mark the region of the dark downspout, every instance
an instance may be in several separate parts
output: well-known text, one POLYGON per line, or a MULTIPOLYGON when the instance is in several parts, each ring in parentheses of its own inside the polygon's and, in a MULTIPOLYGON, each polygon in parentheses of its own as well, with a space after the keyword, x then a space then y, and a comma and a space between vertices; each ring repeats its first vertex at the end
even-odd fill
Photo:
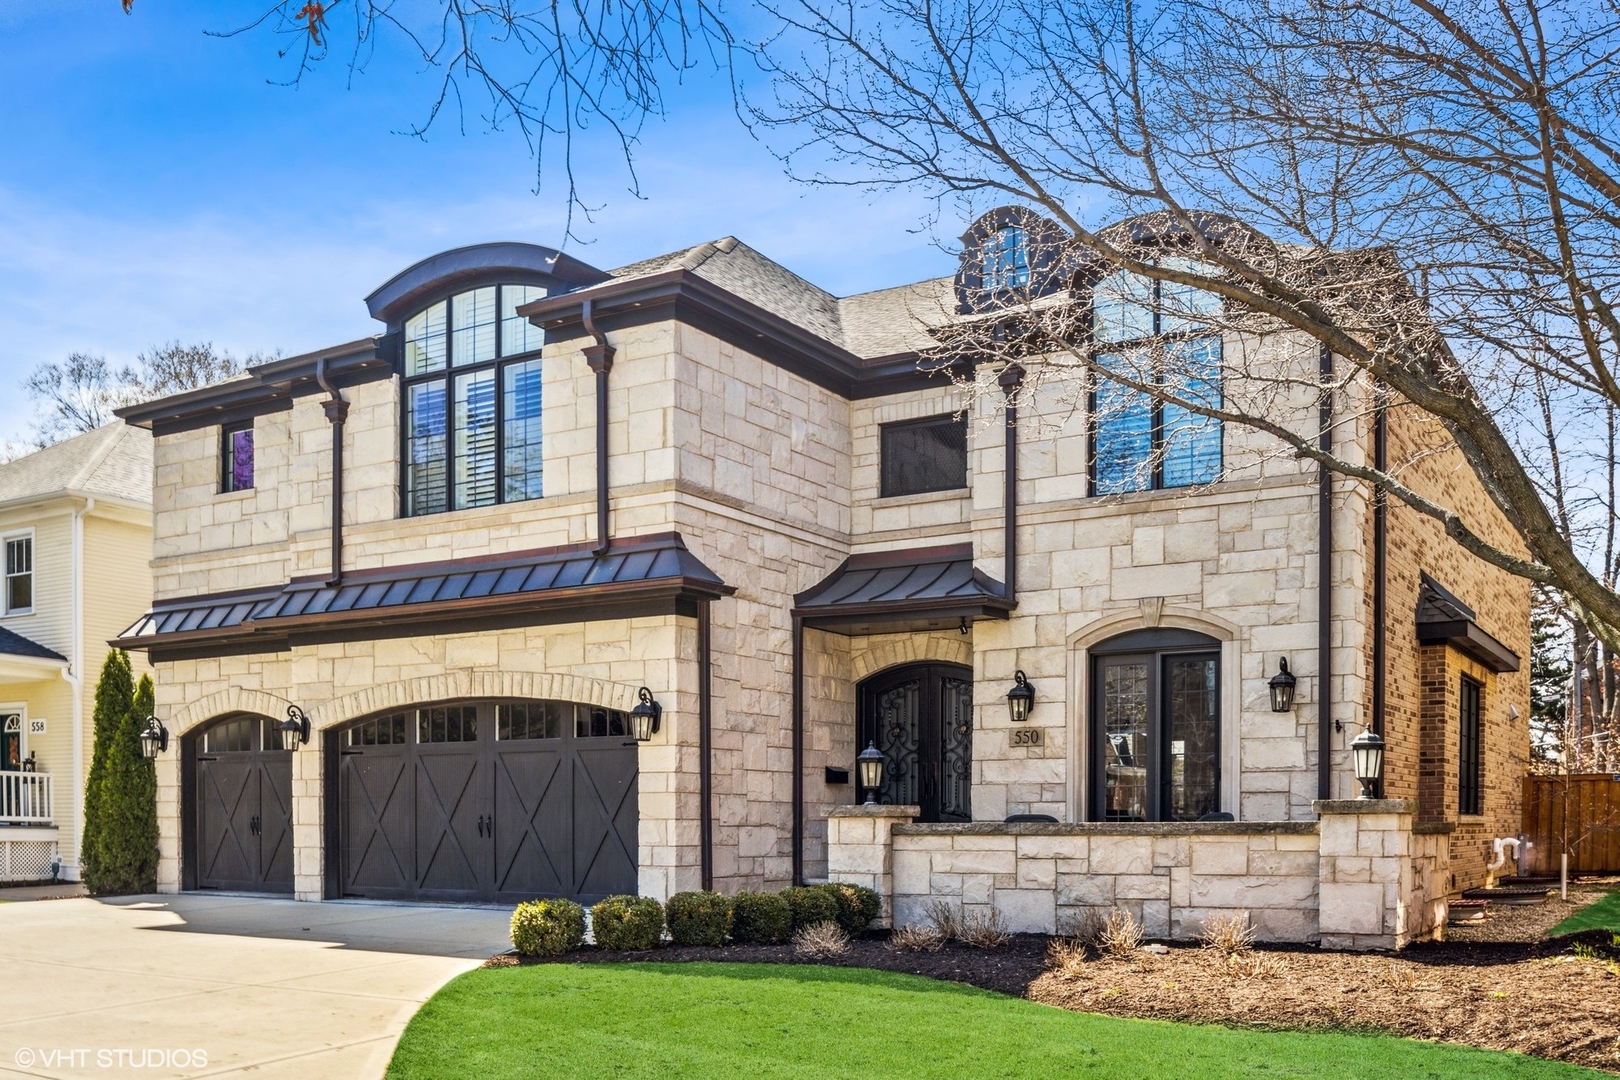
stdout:
MULTIPOLYGON (((1331 740, 1332 736, 1331 647, 1333 529, 1332 524, 1332 500, 1333 474, 1325 464, 1320 464, 1318 501, 1319 531, 1318 577, 1319 581, 1318 672, 1318 799, 1332 799, 1331 740)), ((1332 351, 1325 345, 1320 348, 1319 361, 1322 388, 1319 409, 1319 447, 1325 453, 1332 451, 1332 430, 1333 402, 1331 386, 1334 369, 1332 351)))
POLYGON ((792 811, 791 865, 793 885, 804 885, 803 860, 803 824, 804 820, 803 747, 804 712, 802 679, 804 630, 801 617, 794 615, 792 619, 791 675, 792 811))
POLYGON ((711 738, 712 716, 711 671, 712 656, 711 641, 711 601, 698 601, 697 624, 699 739, 700 827, 700 860, 702 889, 709 892, 713 885, 713 843, 711 738))
POLYGON ((1004 526, 1004 596, 1010 601, 1017 600, 1017 546, 1016 541, 1017 519, 1017 395, 1026 371, 1015 362, 1006 365, 999 374, 998 381, 1005 395, 1004 526))
POLYGON ((317 360, 315 377, 318 385, 331 396, 323 404, 324 413, 331 425, 332 437, 331 549, 329 585, 341 584, 342 572, 343 432, 349 405, 326 377, 326 361, 323 356, 317 360))
POLYGON ((586 297, 581 304, 581 317, 584 328, 594 339, 595 343, 584 348, 583 352, 591 369, 596 374, 596 395, 597 545, 593 553, 603 555, 609 547, 608 426, 608 378, 616 352, 594 321, 592 300, 586 297))
MULTIPOLYGON (((1387 522, 1387 491, 1380 483, 1374 491, 1374 526, 1372 704, 1371 727, 1381 738, 1385 732, 1386 660, 1385 636, 1386 632, 1387 522)), ((1374 468, 1386 473, 1388 465, 1387 390, 1380 380, 1375 386, 1374 468)), ((1376 786, 1378 798, 1384 796, 1384 781, 1381 775, 1376 786)))

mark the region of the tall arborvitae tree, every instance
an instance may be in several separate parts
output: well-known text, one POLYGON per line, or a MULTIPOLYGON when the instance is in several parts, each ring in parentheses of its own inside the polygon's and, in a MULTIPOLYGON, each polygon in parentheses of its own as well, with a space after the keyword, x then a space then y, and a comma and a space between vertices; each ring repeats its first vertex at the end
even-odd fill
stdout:
POLYGON ((141 734, 155 702, 151 678, 144 675, 113 737, 100 793, 100 830, 97 860, 101 880, 90 887, 99 895, 155 892, 158 855, 158 829, 155 805, 155 769, 142 753, 141 734))
POLYGON ((132 708, 134 692, 132 673, 127 653, 116 649, 107 654, 97 686, 93 715, 94 729, 93 758, 84 794, 83 825, 80 840, 81 876, 93 893, 102 891, 99 884, 105 880, 100 859, 103 821, 101 792, 108 772, 108 760, 117 730, 132 708))

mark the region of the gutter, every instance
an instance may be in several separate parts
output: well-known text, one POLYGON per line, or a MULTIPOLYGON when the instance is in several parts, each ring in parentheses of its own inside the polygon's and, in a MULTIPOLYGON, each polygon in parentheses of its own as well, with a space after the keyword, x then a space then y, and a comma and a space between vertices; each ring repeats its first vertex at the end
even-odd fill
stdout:
POLYGON ((598 555, 605 554, 609 546, 608 396, 609 378, 615 351, 595 322, 592 297, 581 300, 580 314, 583 327, 594 339, 594 344, 586 346, 582 351, 589 366, 596 376, 596 431, 597 545, 592 552, 598 555))
MULTIPOLYGON (((1318 688, 1317 695, 1318 799, 1331 800, 1332 683, 1331 646, 1333 529, 1332 524, 1332 501, 1333 475, 1325 464, 1320 464, 1318 482, 1319 551, 1318 556, 1319 607, 1317 652, 1318 688)), ((1325 453, 1332 449, 1332 425, 1333 405, 1330 382, 1335 371, 1331 350, 1324 344, 1319 350, 1319 369, 1322 385, 1319 413, 1319 446, 1325 453)))
POLYGON ((1011 604, 1016 604, 1017 592, 1017 514, 1018 507, 1017 486, 1017 394, 1025 375, 1025 370, 1015 362, 1004 367, 997 378, 1005 396, 1004 506, 1004 572, 1003 595, 1011 604))
POLYGON ((321 356, 316 361, 315 378, 320 388, 331 396, 322 405, 332 430, 331 548, 330 563, 331 571, 327 583, 331 585, 342 584, 342 572, 343 430, 350 405, 327 378, 327 357, 321 356))
POLYGON ((83 705, 84 611, 84 552, 83 519, 97 505, 94 498, 86 496, 82 507, 73 514, 71 525, 72 595, 72 647, 69 667, 62 672, 62 676, 71 686, 73 697, 73 797, 76 801, 74 811, 74 848, 70 859, 63 859, 64 869, 75 881, 79 876, 84 820, 84 712, 83 705))

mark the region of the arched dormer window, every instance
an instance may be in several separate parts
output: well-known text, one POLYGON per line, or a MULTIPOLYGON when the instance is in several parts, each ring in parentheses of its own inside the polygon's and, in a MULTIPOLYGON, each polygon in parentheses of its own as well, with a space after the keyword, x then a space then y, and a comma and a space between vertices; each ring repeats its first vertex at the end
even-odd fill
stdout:
POLYGON ((1021 226, 1009 225, 998 229, 985 239, 982 249, 982 283, 985 290, 1026 289, 1030 282, 1030 270, 1027 231, 1021 226))
POLYGON ((518 307, 544 297, 548 290, 538 285, 501 284, 467 290, 431 304, 403 322, 404 512, 410 516, 537 498, 543 494, 541 359, 542 332, 516 313, 518 307))

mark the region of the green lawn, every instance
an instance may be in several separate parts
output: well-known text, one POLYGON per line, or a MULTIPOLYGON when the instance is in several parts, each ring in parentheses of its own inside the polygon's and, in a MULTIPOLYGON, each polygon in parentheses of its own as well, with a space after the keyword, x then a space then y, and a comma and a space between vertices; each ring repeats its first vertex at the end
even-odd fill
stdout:
POLYGON ((1612 892, 1596 902, 1578 911, 1549 931, 1548 936, 1553 937, 1602 928, 1620 934, 1620 892, 1612 892))
POLYGON ((435 995, 410 1022, 388 1070, 393 1078, 505 1077, 630 1078, 818 1077, 907 1078, 1215 1078, 1290 1077, 1410 1080, 1597 1077, 1603 1074, 1527 1057, 1386 1037, 1343 1034, 1273 1033, 1112 1018, 1070 1012, 959 985, 879 971, 807 966, 691 963, 603 964, 485 968, 460 976, 435 995))

